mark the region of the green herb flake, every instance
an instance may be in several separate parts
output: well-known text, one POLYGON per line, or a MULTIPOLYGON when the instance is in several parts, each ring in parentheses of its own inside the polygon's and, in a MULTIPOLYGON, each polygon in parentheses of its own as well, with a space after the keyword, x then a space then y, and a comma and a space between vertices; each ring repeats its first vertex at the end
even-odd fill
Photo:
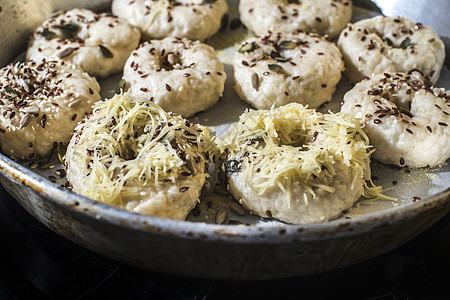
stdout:
POLYGON ((296 43, 291 41, 292 40, 286 40, 281 42, 280 41, 279 47, 282 49, 294 49, 297 45, 296 43))
POLYGON ((126 83, 127 82, 123 79, 121 79, 118 84, 117 87, 116 92, 119 93, 124 90, 126 83))
POLYGON ((402 41, 400 47, 403 49, 407 49, 409 46, 411 42, 410 38, 406 38, 406 39, 402 41))
POLYGON ((18 95, 19 93, 10 87, 8 85, 7 87, 6 85, 5 90, 8 94, 13 94, 18 95))
POLYGON ((72 23, 68 23, 63 25, 62 25, 60 29, 65 32, 72 33, 72 34, 78 32, 80 30, 80 26, 78 24, 72 23))
POLYGON ((67 145, 64 145, 61 141, 58 145, 57 152, 59 160, 62 164, 65 164, 65 156, 67 149, 67 145))
POLYGON ((109 49, 102 45, 98 45, 103 55, 107 58, 113 58, 113 55, 109 49))
POLYGON ((269 64, 268 66, 269 70, 276 72, 278 72, 282 70, 283 68, 280 66, 276 64, 269 64))
POLYGON ((225 166, 226 172, 231 173, 239 172, 238 166, 239 168, 239 162, 236 160, 229 160, 225 162, 225 166))
POLYGON ((240 49, 237 51, 240 53, 250 52, 254 50, 255 50, 255 45, 252 43, 247 43, 243 45, 242 45, 240 49))
POLYGON ((47 29, 45 29, 39 34, 45 38, 45 39, 50 40, 56 37, 57 35, 56 33, 47 29))

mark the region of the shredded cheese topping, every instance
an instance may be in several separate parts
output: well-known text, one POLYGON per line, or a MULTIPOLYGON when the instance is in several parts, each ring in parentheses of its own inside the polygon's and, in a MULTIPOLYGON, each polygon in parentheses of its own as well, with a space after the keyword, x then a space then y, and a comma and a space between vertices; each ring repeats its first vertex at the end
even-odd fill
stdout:
POLYGON ((209 152, 214 146, 213 139, 207 127, 192 124, 180 116, 172 116, 150 100, 140 99, 132 99, 127 93, 120 95, 116 95, 108 100, 99 102, 94 106, 93 115, 75 129, 69 148, 73 148, 68 153, 79 156, 76 160, 89 178, 85 186, 81 186, 77 192, 93 199, 108 203, 121 201, 122 196, 128 196, 139 193, 136 187, 152 185, 156 186, 167 181, 175 182, 180 175, 189 176, 204 173, 205 163, 209 152))
POLYGON ((314 195, 314 188, 321 188, 332 193, 335 189, 327 184, 327 180, 336 174, 335 169, 336 164, 342 164, 351 169, 353 177, 352 186, 359 179, 368 173, 371 151, 368 138, 361 128, 360 121, 346 114, 340 113, 323 114, 312 109, 306 108, 300 104, 293 103, 278 108, 267 110, 250 110, 243 113, 237 123, 233 125, 223 138, 223 147, 228 153, 228 162, 233 161, 237 166, 233 171, 244 172, 244 178, 252 189, 262 195, 268 187, 276 185, 290 197, 291 184, 296 182, 307 192, 314 195))

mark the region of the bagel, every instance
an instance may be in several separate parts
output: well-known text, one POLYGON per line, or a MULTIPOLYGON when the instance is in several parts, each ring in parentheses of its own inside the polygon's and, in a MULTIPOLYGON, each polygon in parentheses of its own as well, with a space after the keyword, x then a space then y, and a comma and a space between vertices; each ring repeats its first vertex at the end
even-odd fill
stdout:
POLYGON ((100 99, 99 92, 100 88, 95 78, 91 77, 77 66, 63 61, 44 61, 39 62, 29 61, 8 65, 0 70, 0 145, 4 154, 17 159, 37 159, 49 155, 60 143, 67 144, 70 139, 71 133, 79 121, 83 119, 85 115, 91 112, 91 105, 100 99))
POLYGON ((361 128, 359 120, 345 114, 323 114, 296 103, 292 103, 281 107, 268 110, 252 110, 244 112, 239 119, 222 138, 227 157, 224 168, 229 174, 228 188, 231 194, 245 207, 261 217, 272 217, 288 223, 304 223, 323 222, 339 216, 353 205, 364 192, 365 177, 370 177, 369 159, 370 154, 368 140, 361 128))
POLYGON ((138 29, 133 27, 119 18, 104 14, 98 14, 86 9, 72 9, 51 17, 42 24, 35 32, 29 45, 26 55, 28 59, 39 61, 43 59, 59 59, 76 64, 92 76, 106 77, 110 75, 121 71, 125 62, 132 50, 138 46, 140 38, 140 33, 138 29))
POLYGON ((449 113, 450 93, 445 92, 444 88, 435 88, 427 83, 418 71, 411 74, 389 73, 379 74, 370 79, 356 84, 354 88, 346 93, 341 108, 342 112, 351 113, 365 123, 364 130, 369 137, 371 143, 376 150, 373 155, 374 158, 384 163, 400 166, 421 167, 442 165, 450 156, 450 118, 449 113))
POLYGON ((226 77, 223 66, 218 59, 215 50, 211 47, 198 41, 191 41, 186 39, 172 38, 166 38, 162 40, 155 40, 144 42, 130 55, 124 67, 123 76, 125 83, 125 89, 131 96, 151 99, 165 110, 180 114, 185 117, 190 116, 200 111, 208 109, 215 104, 223 93, 226 77))
POLYGON ((112 10, 113 14, 125 19, 131 24, 140 29, 144 40, 157 39, 161 39, 167 37, 184 37, 193 40, 198 40, 202 41, 213 35, 220 29, 222 17, 227 13, 228 9, 226 0, 205 1, 201 0, 155 0, 151 1, 147 0, 114 0, 112 3, 112 10))
POLYGON ((408 72, 413 69, 419 69, 430 82, 434 84, 438 80, 445 58, 445 46, 437 33, 431 28, 403 17, 393 18, 381 16, 362 20, 347 26, 340 35, 337 43, 343 55, 346 67, 346 76, 353 83, 357 83, 365 77, 371 77, 376 74, 387 72, 408 72))
POLYGON ((239 6, 240 18, 242 22, 245 26, 256 34, 260 35, 264 34, 268 31, 290 33, 299 30, 321 34, 322 35, 337 36, 350 20, 352 13, 352 4, 351 0, 303 0, 299 1, 291 0, 240 0, 239 6))
POLYGON ((172 219, 184 220, 189 211, 194 208, 199 198, 200 192, 207 176, 205 171, 209 150, 212 144, 209 130, 199 125, 195 125, 179 116, 172 116, 150 100, 133 98, 126 94, 117 94, 111 99, 97 103, 92 114, 76 127, 72 138, 68 146, 65 160, 68 180, 73 187, 73 191, 87 197, 134 212, 172 219))
POLYGON ((297 102, 315 109, 325 102, 331 100, 332 96, 344 70, 344 64, 341 54, 335 44, 316 34, 310 34, 302 32, 297 32, 292 34, 274 33, 269 33, 263 36, 256 36, 244 42, 239 50, 235 55, 233 60, 235 89, 240 98, 259 109, 269 109, 273 104, 277 107, 292 102, 297 102))

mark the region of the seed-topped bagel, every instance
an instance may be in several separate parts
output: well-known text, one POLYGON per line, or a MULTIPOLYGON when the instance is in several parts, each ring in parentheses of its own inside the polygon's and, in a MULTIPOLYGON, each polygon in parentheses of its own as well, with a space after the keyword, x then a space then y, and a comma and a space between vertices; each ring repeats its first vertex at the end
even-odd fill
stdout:
POLYGON ((202 41, 216 33, 220 29, 222 17, 224 16, 228 9, 226 0, 131 0, 114 0, 112 3, 112 13, 125 19, 131 24, 140 29, 144 40, 155 39, 161 39, 167 37, 184 37, 189 39, 202 41))
POLYGON ((43 58, 50 59, 60 59, 76 64, 92 76, 106 77, 114 73, 121 71, 125 62, 132 50, 138 46, 140 38, 140 33, 138 29, 133 27, 123 20, 106 14, 98 14, 86 9, 73 9, 51 17, 42 24, 35 32, 29 46, 27 53, 27 59, 40 60, 43 58))
POLYGON ((450 107, 450 93, 441 88, 436 88, 427 83, 419 72, 415 71, 410 74, 394 73, 379 74, 371 79, 360 82, 351 90, 346 93, 342 104, 341 111, 352 114, 361 119, 365 124, 364 130, 369 137, 371 143, 376 150, 372 157, 382 162, 395 165, 415 167, 436 166, 445 162, 450 156, 450 107))
POLYGON ((178 113, 185 117, 190 116, 200 111, 206 110, 215 104, 223 94, 226 77, 223 66, 218 59, 215 51, 212 47, 201 42, 178 38, 166 38, 162 40, 153 40, 142 43, 129 57, 124 68, 123 78, 126 82, 125 89, 131 96, 149 98, 167 111, 178 113))
POLYGON ((365 19, 349 25, 342 31, 338 41, 338 45, 344 57, 346 68, 346 76, 352 83, 356 83, 367 77, 386 72, 408 72, 413 69, 418 69, 422 71, 426 79, 433 83, 438 80, 445 58, 445 46, 437 33, 431 28, 403 17, 393 18, 382 16, 378 16, 370 19, 365 19))
POLYGON ((344 69, 344 63, 340 52, 336 45, 319 35, 300 32, 290 34, 276 33, 269 33, 251 38, 243 43, 233 60, 235 86, 235 90, 242 99, 259 109, 269 109, 273 104, 277 107, 288 103, 295 102, 314 108, 318 107, 326 101, 330 101, 344 69))
POLYGON ((77 66, 63 61, 44 61, 39 62, 29 61, 8 65, 0 70, 0 143, 2 151, 9 156, 20 159, 37 159, 48 155, 60 143, 68 144, 72 131, 78 122, 91 112, 91 106, 100 99, 99 91, 100 87, 95 78, 91 77, 77 66))
POLYGON ((337 36, 350 20, 352 13, 352 0, 255 0, 240 0, 239 9, 242 23, 248 28, 256 34, 264 34, 268 31, 290 33, 299 30, 316 33, 323 35, 337 36))

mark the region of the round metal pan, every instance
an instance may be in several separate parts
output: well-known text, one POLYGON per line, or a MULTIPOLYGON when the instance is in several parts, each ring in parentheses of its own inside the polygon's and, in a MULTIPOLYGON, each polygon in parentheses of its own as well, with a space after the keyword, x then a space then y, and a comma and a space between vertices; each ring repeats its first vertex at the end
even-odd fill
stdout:
MULTIPOLYGON (((54 154, 49 163, 56 168, 42 170, 27 162, 16 162, 0 153, 0 181, 22 206, 41 222, 59 234, 91 250, 114 259, 139 267, 167 273, 195 277, 233 279, 264 279, 283 278, 323 272, 351 265, 384 253, 401 245, 427 229, 445 215, 450 209, 450 173, 448 163, 440 168, 415 170, 395 169, 374 162, 374 174, 379 177, 379 184, 392 189, 389 193, 399 198, 398 202, 381 201, 357 203, 356 207, 339 219, 321 224, 291 225, 247 215, 240 217, 229 210, 226 225, 214 225, 214 214, 217 209, 226 207, 230 197, 214 195, 203 201, 212 203, 212 207, 203 204, 199 206, 200 215, 191 213, 187 221, 177 221, 136 214, 79 196, 61 187, 61 183, 48 180, 49 176, 59 166, 54 154), (420 195, 420 201, 412 201, 415 195, 420 195), (397 185, 391 186, 394 178, 397 185)), ((55 9, 82 6, 90 8, 100 8, 109 5, 107 1, 54 1, 42 5, 36 1, 3 1, 0 12, 0 32, 16 30, 16 34, 3 35, 8 45, 0 50, 1 65, 9 62, 23 50, 28 36, 39 23, 55 9), (31 15, 39 11, 40 17, 28 23, 17 19, 31 15)), ((245 106, 232 91, 228 90, 230 101, 221 101, 210 111, 195 116, 193 120, 212 126, 220 134, 229 122, 233 122, 245 106)), ((224 50, 223 58, 229 78, 227 84, 230 90, 232 78, 224 47, 215 47, 220 51, 224 50)), ((350 87, 342 82, 336 94, 338 99, 350 87)), ((229 1, 231 18, 237 15, 236 1, 229 1)), ((450 84, 448 69, 441 80, 448 88, 450 84)), ((109 82, 105 82, 101 85, 107 92, 109 82)), ((368 13, 357 9, 360 16, 368 13)))

